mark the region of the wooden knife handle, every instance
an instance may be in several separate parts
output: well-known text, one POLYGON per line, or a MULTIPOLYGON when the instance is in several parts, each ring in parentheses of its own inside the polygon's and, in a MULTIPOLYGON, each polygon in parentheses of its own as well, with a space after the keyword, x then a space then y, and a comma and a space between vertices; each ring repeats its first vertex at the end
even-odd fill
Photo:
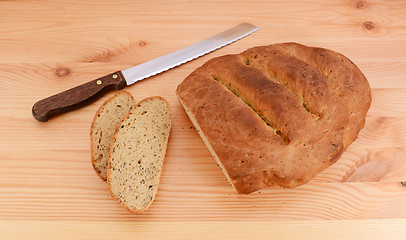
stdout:
POLYGON ((114 89, 118 90, 126 86, 126 82, 120 70, 113 73, 65 91, 41 100, 33 104, 32 113, 35 119, 45 122, 52 116, 73 110, 85 106, 101 97, 105 93, 114 89))

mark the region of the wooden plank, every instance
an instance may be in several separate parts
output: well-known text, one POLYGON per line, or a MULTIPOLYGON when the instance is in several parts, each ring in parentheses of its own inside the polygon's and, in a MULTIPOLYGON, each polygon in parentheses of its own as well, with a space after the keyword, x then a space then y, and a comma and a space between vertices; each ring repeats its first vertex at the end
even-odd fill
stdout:
MULTIPOLYGON (((40 99, 65 90, 102 76, 117 70, 124 69, 131 66, 122 64, 102 63, 61 63, 57 64, 0 64, 0 71, 2 75, 7 81, 2 82, 0 89, 3 93, 0 97, 7 103, 3 107, 11 106, 10 104, 14 102, 29 101, 34 102, 40 99)), ((371 112, 376 104, 381 112, 381 116, 388 114, 392 116, 404 110, 401 105, 404 100, 404 94, 406 87, 406 81, 403 81, 403 75, 406 68, 406 61, 401 63, 384 65, 378 67, 379 63, 369 63, 369 66, 360 67, 368 78, 373 91, 373 102, 371 112), (383 97, 387 98, 383 104, 383 97), (385 96, 387 92, 392 92, 392 93, 385 96), (391 110, 385 110, 388 106, 391 110), (389 91, 385 92, 385 88, 389 91)), ((137 83, 126 88, 129 91, 133 92, 135 96, 147 96, 147 94, 159 94, 174 98, 174 92, 178 84, 195 69, 214 56, 209 55, 166 72, 137 83), (151 92, 150 86, 160 85, 151 92)))
POLYGON ((77 220, 92 221, 107 220, 190 221, 206 221, 210 220, 225 221, 238 221, 242 219, 246 221, 305 220, 319 220, 381 219, 404 218, 406 211, 402 206, 406 198, 405 184, 397 183, 327 183, 313 182, 294 189, 267 189, 255 194, 245 195, 236 194, 223 179, 214 179, 210 176, 199 176, 199 179, 181 175, 174 181, 164 174, 160 188, 155 201, 150 209, 144 213, 133 215, 124 210, 110 197, 104 184, 88 177, 79 176, 55 176, 64 172, 60 170, 55 172, 53 177, 49 174, 44 178, 37 176, 24 179, 31 179, 31 183, 23 184, 3 184, 0 213, 3 220, 77 220))
MULTIPOLYGON (((1 52, 4 58, 0 59, 0 63, 6 64, 15 63, 43 63, 51 65, 58 63, 90 63, 95 62, 115 64, 122 64, 129 67, 155 58, 187 46, 204 39, 235 25, 232 23, 215 29, 211 29, 200 33, 199 35, 191 33, 190 37, 179 39, 178 36, 187 33, 189 34, 188 30, 179 30, 167 33, 158 33, 154 36, 144 36, 140 34, 135 37, 111 37, 87 38, 71 37, 50 39, 44 38, 30 38, 26 39, 0 38, 0 43, 3 47, 1 52)), ((254 46, 293 41, 308 45, 329 48, 345 55, 357 63, 364 63, 368 66, 372 64, 380 69, 389 66, 402 64, 405 60, 400 53, 405 52, 406 48, 403 44, 406 38, 392 40, 389 46, 386 41, 379 38, 346 38, 324 37, 322 41, 301 35, 293 37, 289 35, 277 36, 269 26, 262 26, 251 38, 242 40, 217 51, 211 54, 211 57, 232 53, 237 53, 254 46)))
POLYGON ((387 239, 396 240, 403 240, 406 233, 405 227, 406 220, 397 220, 367 220, 361 221, 357 220, 345 221, 280 221, 276 222, 252 221, 234 221, 230 222, 214 221, 207 222, 193 221, 163 221, 155 222, 133 221, 98 221, 94 222, 82 221, 0 221, 0 237, 5 237, 14 236, 19 239, 88 239, 111 239, 111 235, 120 236, 120 239, 174 239, 178 240, 187 239, 249 239, 254 236, 263 239, 269 238, 278 239, 316 240, 335 239, 347 239, 356 237, 359 240, 387 239))
POLYGON ((343 33, 342 37, 366 34, 382 37, 394 37, 405 36, 403 31, 398 31, 403 25, 404 18, 402 8, 406 7, 402 0, 388 2, 380 1, 357 3, 360 1, 334 1, 322 2, 314 0, 284 2, 280 1, 269 2, 265 1, 257 1, 253 3, 241 1, 204 1, 191 3, 185 0, 176 2, 158 1, 114 2, 52 1, 42 4, 35 1, 24 1, 25 8, 21 8, 21 4, 13 4, 8 1, 3 1, 1 5, 3 16, 13 23, 13 28, 3 22, 6 28, 2 31, 13 36, 22 36, 26 34, 39 35, 46 35, 53 34, 58 36, 75 35, 95 37, 105 36, 106 32, 118 36, 138 35, 139 32, 156 33, 156 29, 163 27, 170 31, 174 29, 185 29, 189 32, 203 32, 208 29, 217 28, 221 25, 250 20, 255 23, 267 24, 277 31, 287 31, 291 34, 295 34, 292 29, 308 34, 316 34, 316 36, 324 36, 335 35, 339 32, 343 33), (196 22, 203 28, 199 29, 195 27, 196 22), (127 32, 128 27, 137 31, 127 32), (364 22, 373 22, 372 26, 364 22), (92 9, 90 16, 88 10, 92 9), (20 14, 14 14, 17 10, 20 14), (328 27, 334 24, 334 28, 328 27), (162 21, 163 17, 167 21, 162 21), (26 25, 30 22, 30 27, 26 25), (135 19, 139 21, 131 21, 135 19))
MULTIPOLYGON (((350 56, 355 52, 359 55, 384 61, 391 59, 401 60, 403 55, 398 53, 405 50, 404 42, 406 34, 402 29, 405 21, 402 10, 405 6, 404 1, 375 1, 371 2, 359 1, 334 1, 322 2, 310 0, 290 3, 258 1, 254 4, 242 1, 202 2, 176 1, 176 8, 172 2, 162 1, 143 1, 120 3, 94 3, 75 1, 49 1, 45 4, 32 1, 24 1, 24 9, 18 4, 6 1, 1 2, 1 16, 8 21, 0 21, 0 42, 4 56, 0 61, 5 62, 55 62, 106 61, 106 57, 110 59, 118 53, 137 52, 146 49, 153 50, 141 56, 159 56, 163 52, 154 52, 157 47, 163 50, 172 51, 193 43, 241 22, 248 21, 257 25, 262 29, 249 41, 245 41, 251 45, 231 45, 231 52, 237 52, 252 46, 288 41, 297 41, 308 44, 331 48, 350 56), (391 44, 387 44, 386 39, 391 39, 391 44), (88 9, 93 9, 89 17, 88 9), (187 37, 178 38, 186 33, 187 37), (14 14, 17 10, 20 14, 14 14)), ((131 58, 131 64, 135 64, 133 58, 124 57, 119 60, 127 61, 131 58)))

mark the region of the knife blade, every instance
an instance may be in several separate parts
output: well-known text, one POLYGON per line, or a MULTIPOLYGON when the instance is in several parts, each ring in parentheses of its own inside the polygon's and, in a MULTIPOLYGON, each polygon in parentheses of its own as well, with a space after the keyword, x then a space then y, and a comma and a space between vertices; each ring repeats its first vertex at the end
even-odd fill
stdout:
POLYGON ((247 23, 242 23, 211 37, 189 46, 176 51, 141 64, 122 71, 118 71, 99 78, 65 91, 41 100, 35 103, 32 108, 32 114, 36 120, 46 122, 50 117, 85 106, 99 98, 108 91, 114 90, 118 90, 142 80, 180 65, 220 48, 238 40, 258 30, 257 26, 247 23))

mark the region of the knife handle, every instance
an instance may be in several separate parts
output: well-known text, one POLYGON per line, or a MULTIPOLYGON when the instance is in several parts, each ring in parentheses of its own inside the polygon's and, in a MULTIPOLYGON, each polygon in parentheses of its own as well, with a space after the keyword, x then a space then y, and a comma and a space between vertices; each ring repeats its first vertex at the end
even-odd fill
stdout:
POLYGON ((39 121, 45 122, 52 116, 73 110, 87 105, 101 97, 105 93, 114 89, 119 90, 126 86, 126 82, 120 70, 118 71, 86 83, 36 102, 33 106, 32 111, 33 117, 39 121))

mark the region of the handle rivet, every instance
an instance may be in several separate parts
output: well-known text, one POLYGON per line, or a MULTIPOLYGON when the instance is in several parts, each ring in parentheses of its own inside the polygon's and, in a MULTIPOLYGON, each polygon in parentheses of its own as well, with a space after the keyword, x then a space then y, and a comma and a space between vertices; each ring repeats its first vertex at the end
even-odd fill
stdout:
POLYGON ((98 85, 102 84, 102 81, 101 80, 97 80, 96 83, 98 85))
POLYGON ((112 74, 112 78, 115 79, 118 77, 115 73, 113 76, 112 74))

